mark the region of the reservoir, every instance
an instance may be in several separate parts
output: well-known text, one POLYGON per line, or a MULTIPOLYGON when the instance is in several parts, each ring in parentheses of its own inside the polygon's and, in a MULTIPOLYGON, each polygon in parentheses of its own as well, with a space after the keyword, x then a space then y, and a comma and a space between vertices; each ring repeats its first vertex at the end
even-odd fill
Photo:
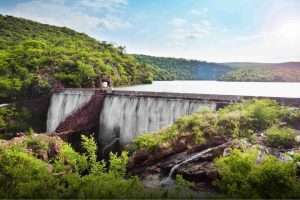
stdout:
POLYGON ((296 98, 300 98, 300 83, 282 82, 232 82, 210 81, 155 81, 151 84, 139 85, 126 87, 122 87, 114 88, 114 90, 125 91, 148 92, 176 93, 191 94, 197 94, 220 95, 230 95, 245 96, 268 97, 275 97, 296 98))

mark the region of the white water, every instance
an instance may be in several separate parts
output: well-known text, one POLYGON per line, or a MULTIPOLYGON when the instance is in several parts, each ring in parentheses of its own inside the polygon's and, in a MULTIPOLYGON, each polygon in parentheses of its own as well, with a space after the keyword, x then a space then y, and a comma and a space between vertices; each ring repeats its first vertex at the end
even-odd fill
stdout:
POLYGON ((95 92, 91 91, 66 90, 66 91, 58 93, 54 93, 51 98, 51 101, 50 106, 48 110, 47 123, 47 132, 54 132, 61 122, 63 122, 65 119, 84 105, 89 102, 95 92))
POLYGON ((161 181, 161 185, 167 186, 173 183, 172 177, 175 171, 180 167, 185 164, 200 158, 202 156, 212 151, 222 147, 226 147, 229 143, 230 142, 223 144, 215 147, 209 148, 198 153, 186 159, 172 167, 167 178, 161 181))
POLYGON ((0 104, 0 108, 4 107, 9 106, 9 104, 0 104))
POLYGON ((226 95, 248 96, 267 97, 277 97, 296 98, 300 98, 300 83, 278 82, 231 82, 209 81, 154 81, 153 84, 132 86, 128 87, 115 88, 115 90, 135 91, 152 92, 184 93, 203 94, 226 95))
POLYGON ((190 100, 143 97, 113 96, 107 96, 104 101, 103 109, 100 116, 100 121, 99 142, 104 146, 108 144, 116 138, 120 137, 120 144, 125 145, 131 142, 133 138, 140 134, 157 131, 170 125, 178 118, 184 115, 188 115, 192 113, 206 109, 215 109, 216 107, 215 103, 209 103, 190 100))

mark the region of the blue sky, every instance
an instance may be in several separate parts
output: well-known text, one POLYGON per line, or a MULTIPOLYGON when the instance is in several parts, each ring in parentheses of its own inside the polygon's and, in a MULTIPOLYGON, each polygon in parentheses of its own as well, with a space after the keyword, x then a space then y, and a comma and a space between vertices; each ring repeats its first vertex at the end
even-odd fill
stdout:
POLYGON ((300 0, 0 0, 0 13, 26 18, 50 24, 69 27, 81 32, 84 32, 99 40, 106 40, 126 47, 128 53, 139 53, 160 56, 181 57, 220 62, 242 61, 269 62, 300 61, 300 0))

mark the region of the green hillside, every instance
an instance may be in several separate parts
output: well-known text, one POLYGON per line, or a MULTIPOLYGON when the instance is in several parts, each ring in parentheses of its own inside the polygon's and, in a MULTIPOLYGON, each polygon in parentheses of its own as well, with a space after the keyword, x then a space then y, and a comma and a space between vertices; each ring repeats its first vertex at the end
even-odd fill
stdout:
POLYGON ((300 82, 300 62, 289 62, 287 63, 225 63, 234 69, 234 70, 220 77, 219 79, 225 81, 257 81, 280 82, 300 82))
POLYGON ((163 77, 168 77, 172 79, 181 80, 215 80, 226 73, 232 69, 222 64, 203 62, 205 61, 190 60, 179 58, 174 58, 158 57, 143 55, 134 55, 141 63, 153 66, 167 72, 167 74, 163 77))
POLYGON ((93 87, 101 75, 107 75, 111 77, 115 85, 126 85, 142 83, 151 81, 154 72, 153 68, 138 63, 134 57, 124 53, 124 48, 120 47, 115 47, 111 44, 98 41, 86 35, 64 27, 59 27, 42 24, 28 20, 9 16, 4 16, 0 15, 0 102, 14 100, 19 98, 36 96, 48 92, 53 85, 58 84, 67 87, 93 87))

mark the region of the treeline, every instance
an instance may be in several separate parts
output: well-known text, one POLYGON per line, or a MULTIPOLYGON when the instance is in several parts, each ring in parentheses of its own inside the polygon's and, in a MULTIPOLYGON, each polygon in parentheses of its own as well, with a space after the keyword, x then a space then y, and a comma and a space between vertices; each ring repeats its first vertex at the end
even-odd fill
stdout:
POLYGON ((300 62, 291 62, 289 63, 281 63, 277 64, 263 63, 231 63, 225 64, 235 69, 220 77, 219 80, 228 81, 253 81, 258 82, 262 81, 269 82, 300 82, 300 62))
POLYGON ((42 24, 28 20, 9 16, 4 16, 0 15, 0 102, 14 100, 25 97, 38 96, 47 92, 56 84, 66 87, 95 87, 100 76, 107 76, 111 77, 115 85, 124 85, 137 84, 151 81, 156 70, 151 67, 144 64, 139 64, 135 58, 125 53, 123 47, 116 47, 109 43, 105 42, 100 42, 86 35, 64 27, 58 27, 42 24))
POLYGON ((161 69, 164 73, 163 77, 154 77, 159 80, 164 80, 163 78, 178 80, 215 80, 226 73, 231 70, 231 68, 222 64, 213 63, 209 63, 204 61, 192 60, 177 58, 158 57, 143 55, 135 55, 139 62, 145 64, 161 69))

